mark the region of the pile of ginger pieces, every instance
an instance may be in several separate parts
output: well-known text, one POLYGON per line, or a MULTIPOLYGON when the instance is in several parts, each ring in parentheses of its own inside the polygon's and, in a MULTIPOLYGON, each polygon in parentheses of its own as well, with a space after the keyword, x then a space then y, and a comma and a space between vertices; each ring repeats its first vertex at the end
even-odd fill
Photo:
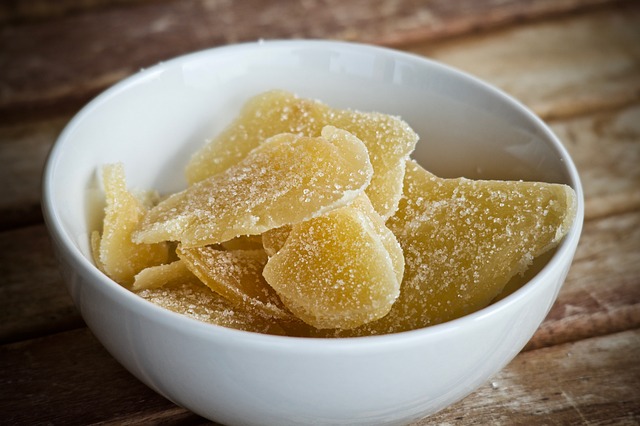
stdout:
POLYGON ((135 194, 126 188, 123 164, 105 165, 102 172, 106 203, 102 234, 95 230, 90 238, 96 264, 110 278, 155 304, 202 321, 253 332, 304 337, 349 337, 394 333, 442 323, 479 310, 501 296, 510 281, 531 266, 533 259, 554 248, 568 231, 576 215, 576 194, 566 185, 535 182, 445 179, 434 176, 410 158, 419 136, 400 118, 383 114, 334 109, 318 101, 300 98, 285 91, 269 91, 248 100, 235 120, 222 133, 194 154, 186 169, 188 188, 158 201, 152 193, 135 194))

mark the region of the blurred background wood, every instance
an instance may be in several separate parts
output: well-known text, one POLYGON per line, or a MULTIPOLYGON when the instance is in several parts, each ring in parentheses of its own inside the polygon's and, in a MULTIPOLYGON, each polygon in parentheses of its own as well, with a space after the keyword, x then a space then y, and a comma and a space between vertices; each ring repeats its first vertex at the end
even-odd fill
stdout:
POLYGON ((40 213, 40 177, 47 152, 68 120, 86 101, 114 82, 153 64, 190 51, 241 41, 278 38, 328 38, 385 45, 426 56, 467 71, 512 94, 544 119, 565 143, 577 164, 585 188, 586 222, 576 257, 556 304, 523 352, 494 379, 462 401, 417 424, 640 424, 640 166, 640 3, 636 1, 582 0, 431 0, 310 0, 299 2, 244 0, 87 0, 79 1, 11 0, 0 3, 0 183, 0 378, 0 424, 209 424, 205 420, 169 402, 141 384, 114 361, 89 332, 71 302, 58 273, 40 213))

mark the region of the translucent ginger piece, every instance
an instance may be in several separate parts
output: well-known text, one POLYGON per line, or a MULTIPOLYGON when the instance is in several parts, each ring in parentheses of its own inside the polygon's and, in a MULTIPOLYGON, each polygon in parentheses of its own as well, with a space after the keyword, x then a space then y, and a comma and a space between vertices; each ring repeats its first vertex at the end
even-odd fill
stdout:
POLYGON ((515 181, 477 181, 465 179, 441 179, 430 174, 413 161, 408 161, 405 179, 405 195, 396 214, 386 223, 398 238, 403 249, 405 258, 405 274, 400 296, 386 317, 352 331, 351 335, 383 334, 419 328, 452 320, 487 306, 516 274, 523 273, 535 258, 556 246, 568 231, 575 217, 576 209, 576 197, 574 191, 566 185, 515 181))
MULTIPOLYGON (((390 230, 385 226, 384 221, 375 211, 370 201, 365 194, 355 199, 351 206, 357 208, 365 212, 371 220, 371 224, 380 236, 392 259, 394 269, 397 275, 398 281, 401 283, 404 269, 404 260, 403 255, 396 238, 390 230)), ((274 256, 284 245, 291 231, 291 225, 285 225, 285 226, 267 231, 262 236, 262 241, 264 249, 269 256, 274 256)))
POLYGON ((221 246, 226 250, 258 250, 262 249, 262 239, 261 235, 243 235, 221 243, 221 246))
MULTIPOLYGON (((241 307, 235 307, 223 297, 216 293, 206 286, 184 266, 183 261, 176 261, 164 266, 173 265, 167 282, 161 285, 152 285, 151 287, 136 291, 139 296, 161 307, 200 321, 239 330, 278 335, 284 335, 285 331, 275 322, 241 307)), ((153 267, 140 273, 147 275, 144 279, 158 279, 162 280, 164 275, 158 267, 153 267)))
POLYGON ((318 101, 300 98, 286 91, 269 91, 254 97, 246 103, 237 119, 217 137, 194 154, 186 170, 188 182, 194 183, 221 172, 236 164, 248 155, 250 151, 272 136, 282 133, 293 133, 312 137, 319 136, 323 127, 328 124, 345 130, 360 138, 367 147, 374 172, 373 179, 366 192, 378 213, 386 219, 396 210, 402 191, 405 161, 413 150, 418 139, 417 134, 401 119, 386 114, 334 109, 318 101))
POLYGON ((352 328, 385 316, 398 296, 402 273, 402 251, 394 236, 384 225, 382 218, 376 213, 367 197, 363 195, 351 204, 324 215, 292 226, 291 231, 282 248, 268 260, 263 272, 267 281, 276 291, 288 309, 305 322, 317 328, 352 328))
POLYGON ((260 234, 270 229, 312 218, 350 202, 366 188, 373 174, 366 148, 359 139, 347 132, 330 126, 325 126, 320 137, 304 137, 291 134, 279 134, 263 143, 240 162, 221 173, 199 182, 161 202, 148 213, 134 237, 136 241, 150 243, 168 240, 178 240, 186 247, 194 247, 225 242, 239 235, 260 234))
POLYGON ((264 249, 268 256, 274 256, 284 245, 288 237, 291 230, 291 225, 284 225, 284 226, 277 228, 272 229, 262 234, 262 244, 264 249))
POLYGON ((97 266, 107 275, 115 281, 123 285, 128 286, 133 283, 135 275, 145 268, 167 262, 169 255, 169 249, 166 243, 152 244, 136 243, 132 241, 132 234, 147 212, 145 201, 134 196, 126 187, 124 168, 122 164, 104 165, 103 172, 103 178, 106 200, 105 216, 103 226, 103 233, 101 237, 95 231, 91 237, 92 247, 97 266))
POLYGON ((169 285, 175 282, 185 281, 185 277, 193 275, 189 270, 186 264, 182 260, 177 260, 167 264, 148 267, 136 274, 132 289, 135 291, 146 289, 159 288, 165 285, 169 285))
POLYGON ((178 256, 199 279, 211 289, 225 298, 234 306, 242 306, 252 309, 267 318, 291 319, 292 315, 288 312, 280 300, 277 294, 267 283, 261 274, 267 261, 267 254, 262 250, 239 250, 225 251, 210 247, 186 248, 178 245, 177 252, 178 256))

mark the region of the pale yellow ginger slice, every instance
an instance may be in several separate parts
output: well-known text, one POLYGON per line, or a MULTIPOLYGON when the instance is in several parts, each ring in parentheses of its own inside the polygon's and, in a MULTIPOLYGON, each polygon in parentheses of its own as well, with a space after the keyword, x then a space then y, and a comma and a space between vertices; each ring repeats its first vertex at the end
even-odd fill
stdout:
POLYGON ((262 239, 261 235, 243 235, 221 243, 222 248, 229 250, 257 250, 262 249, 262 239))
POLYGON ((318 101, 300 98, 289 92, 276 90, 257 95, 246 103, 236 120, 217 137, 194 154, 186 170, 188 182, 194 183, 216 174, 220 173, 241 161, 256 147, 270 137, 282 133, 292 133, 314 137, 319 136, 325 125, 331 125, 348 131, 362 140, 367 147, 374 172, 373 179, 366 191, 377 212, 386 219, 392 215, 396 208, 401 195, 405 161, 413 150, 418 139, 417 134, 403 121, 399 118, 381 113, 334 109, 318 101))
POLYGON ((400 296, 386 317, 352 331, 351 335, 383 334, 419 328, 452 320, 487 306, 516 274, 523 273, 535 258, 556 246, 568 231, 574 220, 576 212, 576 194, 567 185, 514 181, 477 181, 465 179, 441 179, 431 174, 414 162, 409 161, 405 177, 405 195, 396 214, 386 223, 398 238, 404 252, 405 262, 405 274, 400 296))
POLYGON ((102 176, 106 199, 105 215, 102 236, 94 232, 91 237, 92 246, 96 264, 107 275, 115 281, 123 285, 128 286, 132 284, 137 273, 150 266, 166 263, 169 257, 169 249, 165 243, 153 244, 137 243, 132 241, 132 234, 142 220, 147 211, 145 203, 127 190, 123 164, 104 165, 102 176))
POLYGON ((224 298, 206 286, 186 268, 183 262, 179 260, 160 267, 153 267, 143 271, 140 278, 150 287, 135 291, 139 296, 161 307, 203 322, 240 330, 284 336, 285 332, 276 322, 241 307, 234 306, 224 298), (160 284, 166 278, 167 282, 160 284))
POLYGON ((225 298, 234 306, 239 306, 253 311, 267 318, 291 319, 292 315, 286 309, 278 297, 277 293, 268 285, 262 275, 263 268, 267 262, 267 254, 262 250, 238 250, 226 251, 210 247, 186 248, 178 245, 177 252, 178 256, 199 279, 211 289, 225 298))
POLYGON ((170 263, 145 268, 136 275, 132 288, 135 291, 146 289, 159 288, 165 285, 170 285, 176 282, 184 281, 186 277, 193 275, 189 270, 186 264, 182 260, 177 260, 170 263))
POLYGON ((168 240, 180 241, 184 247, 196 247, 224 242, 241 235, 256 235, 277 227, 306 220, 347 204, 364 191, 371 179, 373 173, 366 148, 360 140, 345 131, 328 126, 323 129, 321 137, 306 137, 290 134, 282 134, 274 136, 254 150, 240 162, 221 173, 199 182, 161 202, 146 215, 134 237, 137 242, 151 243, 168 240))
POLYGON ((284 245, 288 237, 291 230, 291 225, 284 225, 284 226, 277 228, 272 229, 262 234, 262 244, 264 249, 268 256, 274 256, 284 245))
POLYGON ((317 328, 333 328, 350 329, 382 317, 387 313, 398 296, 403 266, 401 248, 364 194, 352 204, 316 218, 292 226, 288 237, 280 250, 270 258, 262 273, 267 281, 276 291, 288 309, 305 322, 317 328))

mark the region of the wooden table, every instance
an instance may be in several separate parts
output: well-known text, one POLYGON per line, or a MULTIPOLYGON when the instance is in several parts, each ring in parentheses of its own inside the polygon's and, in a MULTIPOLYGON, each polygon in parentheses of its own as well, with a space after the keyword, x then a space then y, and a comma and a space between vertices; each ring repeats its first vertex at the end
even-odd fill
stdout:
POLYGON ((2 2, 0 9, 0 424, 203 424, 209 422, 171 403, 145 387, 115 362, 94 338, 74 308, 57 271, 39 208, 41 170, 48 150, 67 121, 86 101, 114 82, 145 67, 184 52, 258 38, 332 38, 386 45, 433 58, 477 75, 517 97, 549 123, 573 155, 583 179, 586 195, 586 222, 573 267, 554 307, 526 348, 504 370, 467 398, 418 424, 640 424, 640 2, 596 0, 402 0, 212 1, 111 0, 61 1, 18 0, 2 2))

